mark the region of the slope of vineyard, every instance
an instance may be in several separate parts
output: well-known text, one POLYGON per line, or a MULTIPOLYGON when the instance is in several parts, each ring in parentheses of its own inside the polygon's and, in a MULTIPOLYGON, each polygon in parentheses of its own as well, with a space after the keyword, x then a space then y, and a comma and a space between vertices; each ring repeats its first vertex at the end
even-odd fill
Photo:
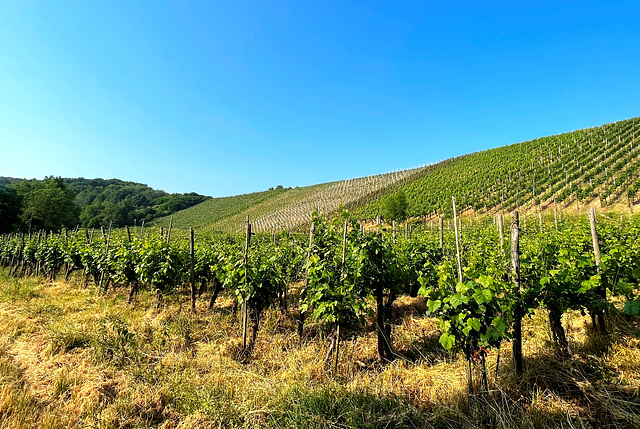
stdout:
POLYGON ((316 211, 323 215, 329 215, 335 213, 342 207, 349 207, 371 200, 379 193, 385 193, 405 182, 423 173, 431 167, 420 167, 418 168, 330 183, 295 189, 288 193, 259 205, 251 207, 237 216, 225 219, 210 226, 211 228, 226 231, 234 231, 241 230, 243 222, 247 215, 251 218, 252 227, 257 232, 266 232, 285 229, 294 229, 311 222, 312 212, 316 211))
POLYGON ((188 209, 180 211, 171 216, 168 216, 154 220, 151 225, 168 227, 171 219, 173 216, 173 225, 179 228, 197 227, 201 227, 209 225, 222 219, 228 218, 243 212, 250 207, 255 206, 292 191, 290 188, 282 188, 265 191, 226 197, 213 198, 188 209))
MULTIPOLYGON (((289 189, 277 194, 266 193, 250 194, 242 196, 214 199, 177 213, 173 218, 173 225, 178 228, 195 227, 205 227, 209 229, 233 232, 241 230, 248 215, 251 220, 253 230, 257 232, 269 232, 275 230, 294 229, 309 222, 313 211, 328 215, 336 212, 341 207, 353 207, 365 204, 388 192, 401 184, 420 176, 431 170, 435 166, 427 166, 412 169, 341 181, 289 189)), ((170 217, 166 217, 156 222, 157 225, 168 226, 170 217)))
MULTIPOLYGON (((515 209, 543 210, 553 207, 573 207, 580 208, 587 204, 605 207, 614 203, 623 203, 631 209, 637 202, 640 187, 638 135, 639 117, 592 128, 546 137, 475 153, 448 161, 424 175, 397 188, 404 190, 408 203, 409 216, 439 215, 452 216, 451 196, 455 196, 459 211, 470 210, 482 213, 493 213, 515 209)), ((382 212, 384 200, 378 199, 361 207, 357 212, 364 217, 372 217, 382 212)))
MULTIPOLYGON (((451 196, 455 196, 460 212, 494 213, 516 209, 537 211, 552 208, 574 207, 581 208, 588 204, 604 207, 622 203, 630 208, 639 202, 640 174, 636 166, 640 155, 637 140, 639 117, 595 127, 541 138, 449 159, 436 164, 395 172, 286 190, 266 192, 214 199, 177 213, 174 217, 174 226, 179 228, 192 226, 231 232, 240 230, 247 216, 251 219, 254 230, 260 232, 297 228, 309 223, 313 210, 329 216, 343 207, 353 210, 362 218, 371 218, 384 213, 385 197, 401 190, 406 196, 409 216, 452 216, 451 196)), ((169 217, 158 220, 156 224, 169 226, 169 217)))

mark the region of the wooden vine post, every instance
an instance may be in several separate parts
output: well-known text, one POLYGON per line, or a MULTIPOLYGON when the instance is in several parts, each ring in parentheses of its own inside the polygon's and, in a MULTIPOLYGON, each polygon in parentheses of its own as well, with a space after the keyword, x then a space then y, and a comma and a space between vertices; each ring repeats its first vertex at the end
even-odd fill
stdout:
POLYGON ((170 221, 169 227, 167 235, 167 244, 171 243, 170 242, 171 232, 172 230, 173 216, 171 216, 170 221))
POLYGON ((542 212, 538 212, 539 221, 540 231, 541 233, 543 230, 543 223, 542 212))
POLYGON ((443 250, 444 246, 443 242, 444 226, 444 220, 441 216, 439 219, 439 241, 440 249, 443 250))
POLYGON ((463 278, 462 274, 461 261, 460 250, 459 239, 459 235, 456 209, 455 198, 456 197, 452 196, 453 211, 454 217, 454 229, 456 246, 456 250, 458 269, 459 282, 462 282, 463 278))
MULTIPOLYGON (((597 272, 600 273, 601 255, 598 236, 597 234, 596 219, 596 214, 595 207, 590 207, 587 213, 589 218, 595 262, 597 268, 597 272)), ((597 326, 601 333, 606 333, 606 329, 603 309, 598 309, 591 314, 593 326, 596 327, 596 316, 597 318, 597 326)), ((596 291, 598 295, 604 302, 606 299, 606 289, 604 286, 605 280, 602 276, 601 280, 601 284, 596 291)))
MULTIPOLYGON (((504 218, 502 214, 498 214, 496 217, 496 222, 498 230, 500 246, 501 253, 504 258, 504 253, 505 249, 504 248, 504 218)), ((499 372, 499 368, 501 356, 501 343, 498 344, 498 349, 496 363, 495 375, 496 383, 498 376, 499 372)), ((486 371, 485 374, 486 376, 486 371)))
MULTIPOLYGON (((309 237, 309 242, 306 260, 307 266, 311 256, 315 232, 315 223, 312 221, 311 223, 309 237)), ((300 319, 298 323, 298 334, 300 338, 302 338, 304 323, 305 314, 302 311, 300 314, 300 319)), ((307 290, 309 282, 308 272, 308 268, 306 268, 303 290, 307 290)), ((361 232, 364 236, 364 225, 363 223, 361 232)))
MULTIPOLYGON (((244 255, 245 278, 244 279, 245 285, 245 289, 248 290, 248 254, 250 245, 251 235, 251 225, 249 221, 249 217, 247 214, 246 225, 246 239, 244 255)), ((243 351, 246 351, 247 332, 248 320, 248 304, 246 296, 243 301, 242 308, 242 329, 243 351)))
MULTIPOLYGON (((345 275, 345 270, 346 248, 346 242, 348 226, 348 220, 345 220, 344 227, 342 249, 341 272, 341 281, 344 287, 345 275)), ((336 341, 333 372, 335 375, 337 372, 337 368, 339 355, 340 337, 340 320, 336 324, 336 341)))
POLYGON ((195 249, 194 230, 192 226, 190 229, 190 274, 191 296, 191 307, 192 311, 195 311, 196 301, 196 295, 195 272, 195 249))
POLYGON ((595 207, 589 207, 591 208, 587 211, 590 223, 590 228, 592 237, 592 241, 594 250, 594 255, 596 266, 599 267, 601 260, 601 255, 599 246, 599 242, 597 234, 596 221, 596 214, 595 207))
MULTIPOLYGON (((108 236, 105 238, 106 242, 106 249, 105 253, 107 258, 108 258, 109 249, 112 226, 112 221, 110 221, 108 233, 108 236)), ((103 271, 100 276, 99 284, 98 287, 102 286, 103 281, 105 281, 104 290, 105 294, 106 293, 109 285, 109 280, 111 279, 104 280, 104 271, 103 271)), ((103 238, 104 236, 104 230, 103 232, 103 238)))
MULTIPOLYGON (((456 246, 456 253, 458 268, 458 281, 461 283, 463 280, 461 264, 461 260, 458 230, 457 214, 456 209, 455 198, 456 197, 452 196, 452 201, 454 220, 454 230, 456 246)), ((471 347, 468 340, 466 344, 467 352, 467 373, 468 391, 469 395, 473 393, 473 381, 471 365, 471 347)), ((470 402, 470 395, 468 399, 470 402)))
MULTIPOLYGON (((377 269, 377 277, 375 281, 376 310, 375 314, 377 331, 377 350, 380 361, 384 361, 387 356, 387 342, 385 336, 384 309, 383 293, 382 274, 383 265, 382 252, 378 252, 375 256, 377 269)), ((377 233, 381 244, 382 242, 382 233, 379 230, 377 233)))
POLYGON ((511 217, 511 269, 512 279, 516 293, 517 301, 514 316, 513 356, 515 369, 517 374, 521 375, 523 371, 522 340, 522 325, 523 309, 521 299, 520 269, 519 228, 519 213, 517 210, 512 212, 511 217))

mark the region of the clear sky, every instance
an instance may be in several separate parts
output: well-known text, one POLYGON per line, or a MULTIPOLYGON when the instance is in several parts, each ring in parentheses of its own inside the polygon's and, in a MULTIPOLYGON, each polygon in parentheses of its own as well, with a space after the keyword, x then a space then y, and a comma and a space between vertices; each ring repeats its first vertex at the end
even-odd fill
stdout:
POLYGON ((363 176, 427 164, 458 155, 640 115, 640 1, 445 2, 314 1, 58 1, 0 1, 0 176, 35 178, 47 176, 116 178, 140 182, 171 192, 196 192, 217 197, 263 190, 275 185, 298 186, 363 176))

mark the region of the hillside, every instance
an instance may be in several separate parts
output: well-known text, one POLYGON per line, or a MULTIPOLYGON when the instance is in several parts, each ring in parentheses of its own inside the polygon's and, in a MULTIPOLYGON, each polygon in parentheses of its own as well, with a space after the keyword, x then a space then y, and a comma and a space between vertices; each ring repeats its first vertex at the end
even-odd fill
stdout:
MULTIPOLYGON (((582 207, 587 204, 596 204, 603 207, 622 203, 630 208, 637 204, 640 176, 637 166, 640 153, 637 140, 639 117, 605 125, 542 138, 471 154, 448 162, 415 180, 403 184, 395 189, 404 191, 408 202, 408 216, 440 215, 452 216, 451 196, 455 196, 458 209, 484 213, 493 213, 515 209, 542 210, 553 207, 582 207)), ((362 217, 372 217, 382 211, 383 200, 377 199, 356 210, 362 217)))
MULTIPOLYGON (((260 193, 243 196, 213 199, 173 215, 173 226, 180 228, 186 228, 191 226, 230 232, 238 231, 243 227, 246 217, 250 217, 254 232, 269 232, 275 230, 294 229, 310 222, 312 212, 317 211, 327 216, 338 211, 340 207, 351 207, 363 205, 380 195, 385 195, 401 184, 414 179, 434 168, 434 165, 418 168, 348 180, 321 184, 284 190, 280 193, 268 193, 262 200, 258 201, 260 193), (234 213, 230 216, 222 216, 223 213, 234 213)), ((169 226, 170 217, 165 217, 153 223, 164 226, 169 226)))
POLYGON ((227 197, 212 198, 189 209, 183 210, 178 212, 174 215, 157 219, 149 224, 168 227, 171 217, 173 217, 173 225, 179 228, 196 227, 202 227, 207 226, 214 222, 233 216, 246 210, 251 207, 278 196, 290 190, 290 188, 283 188, 266 191, 227 197))
MULTIPOLYGON (((310 222, 310 213, 315 210, 327 215, 336 213, 341 206, 352 210, 362 218, 372 218, 384 213, 387 196, 403 191, 408 204, 407 216, 452 216, 451 196, 455 196, 459 212, 490 214, 517 208, 534 211, 555 208, 581 207, 593 203, 601 207, 623 204, 631 209, 639 202, 640 176, 636 166, 640 153, 636 136, 640 117, 595 127, 541 138, 449 159, 433 165, 386 174, 286 190, 280 193, 261 193, 214 199, 174 214, 174 226, 181 227, 191 226, 226 231, 240 230, 248 214, 256 231, 267 231, 298 228, 310 222)), ((158 219, 157 224, 168 226, 170 217, 158 219)))
MULTIPOLYGON (((636 135, 640 118, 634 118, 596 127, 545 137, 449 159, 435 164, 407 170, 303 187, 274 189, 262 192, 219 198, 211 198, 196 194, 168 194, 142 184, 112 179, 63 179, 76 194, 76 203, 80 209, 80 223, 87 227, 107 226, 112 221, 117 227, 142 221, 167 227, 172 216, 174 228, 195 227, 229 232, 240 231, 248 215, 256 232, 298 228, 309 223, 313 210, 328 216, 335 213, 342 207, 347 208, 362 218, 373 218, 384 213, 388 197, 400 192, 406 197, 408 217, 450 217, 452 213, 451 197, 455 196, 460 213, 492 213, 516 209, 538 211, 553 208, 581 208, 588 204, 602 207, 623 205, 631 209, 639 202, 640 174, 636 167, 640 154, 636 135)), ((19 179, 0 177, 0 186, 7 185, 19 179)))

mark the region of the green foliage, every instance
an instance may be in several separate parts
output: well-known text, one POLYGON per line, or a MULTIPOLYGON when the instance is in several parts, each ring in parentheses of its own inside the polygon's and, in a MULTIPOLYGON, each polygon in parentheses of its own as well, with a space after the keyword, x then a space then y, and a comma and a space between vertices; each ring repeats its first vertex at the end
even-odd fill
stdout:
POLYGON ((128 225, 139 224, 143 221, 147 223, 154 219, 172 214, 178 211, 183 210, 207 200, 209 197, 194 193, 180 194, 169 194, 163 191, 153 189, 143 184, 115 179, 64 179, 70 188, 76 192, 76 202, 81 209, 80 218, 84 227, 107 227, 110 223, 115 227, 121 227, 128 225))
POLYGON ((71 228, 79 224, 88 228, 112 226, 116 228, 150 221, 159 217, 166 216, 206 201, 209 197, 194 193, 180 194, 168 194, 163 191, 153 189, 143 184, 115 179, 86 179, 82 178, 66 179, 47 177, 43 181, 14 179, 0 177, 0 233, 16 229, 15 215, 22 213, 23 229, 28 229, 30 220, 32 229, 59 229, 63 227, 71 228), (12 189, 17 189, 17 199, 12 189), (58 187, 62 192, 51 189, 58 187))
POLYGON ((406 197, 404 190, 402 189, 388 196, 384 199, 383 210, 382 214, 385 219, 399 221, 406 219, 408 211, 408 205, 406 197))
MULTIPOLYGON (((235 292, 240 302, 248 301, 250 308, 261 310, 270 306, 286 286, 282 270, 280 265, 276 263, 277 259, 277 255, 271 252, 254 252, 249 255, 249 259, 247 267, 247 282, 240 281, 235 289, 235 292)), ((245 268, 241 264, 237 264, 238 270, 243 274, 245 268)))
POLYGON ((4 187, 0 186, 0 233, 5 233, 13 231, 17 229, 19 225, 20 216, 22 212, 22 198, 13 185, 4 187))
POLYGON ((138 345, 136 341, 136 334, 130 330, 129 325, 119 317, 111 317, 106 320, 101 321, 96 333, 91 339, 90 344, 94 352, 96 361, 106 361, 121 365, 133 363, 140 359, 138 345))
MULTIPOLYGON (((165 290, 179 285, 186 278, 188 269, 188 258, 186 249, 175 246, 171 246, 163 240, 154 240, 143 243, 137 250, 138 257, 135 271, 140 281, 151 284, 155 289, 165 290)), ((124 258, 123 262, 128 262, 124 258)))
POLYGON ((420 272, 421 293, 427 297, 428 313, 440 319, 441 334, 440 341, 443 347, 463 349, 470 358, 485 347, 497 345, 501 340, 510 338, 516 308, 521 305, 525 315, 540 307, 546 307, 557 320, 569 309, 597 312, 611 305, 606 297, 621 296, 628 298, 624 311, 634 315, 637 309, 636 292, 640 270, 640 219, 636 218, 624 223, 610 220, 597 224, 602 257, 600 267, 595 264, 589 225, 585 217, 580 220, 565 223, 558 229, 530 229, 520 236, 520 278, 522 293, 513 287, 508 259, 509 251, 495 245, 499 240, 494 225, 466 229, 461 240, 464 281, 457 281, 455 253, 446 251, 440 262, 427 264, 420 272))
POLYGON ((630 315, 631 316, 636 316, 640 315, 640 301, 636 300, 631 300, 626 302, 624 308, 624 312, 630 315))
POLYGON ((30 230, 59 230, 63 228, 74 228, 78 222, 78 209, 74 201, 74 192, 67 186, 62 178, 46 177, 43 181, 25 181, 19 182, 14 185, 22 200, 23 206, 21 217, 23 228, 30 230))
POLYGON ((302 292, 303 302, 301 312, 311 311, 312 318, 326 322, 342 324, 355 322, 365 313, 365 298, 371 293, 362 280, 362 270, 364 258, 361 252, 362 237, 356 221, 349 218, 346 212, 332 223, 327 222, 314 213, 314 240, 306 267, 307 271, 308 284, 302 292), (347 225, 347 235, 345 248, 344 267, 342 264, 344 225, 345 220, 347 225))
MULTIPOLYGON (((511 279, 507 245, 501 249, 495 225, 484 221, 471 228, 464 228, 460 242, 464 281, 458 279, 453 233, 446 231, 444 249, 440 248, 436 235, 428 232, 394 238, 390 232, 364 234, 355 219, 346 212, 331 222, 314 215, 315 235, 306 266, 306 237, 287 234, 252 236, 247 262, 244 257, 245 236, 197 240, 194 269, 196 283, 219 281, 227 291, 260 312, 284 295, 288 284, 300 278, 306 268, 308 283, 301 293, 301 310, 327 324, 357 324, 371 311, 369 302, 374 296, 379 304, 386 297, 384 312, 389 312, 396 295, 415 292, 418 286, 427 300, 427 313, 440 319, 441 343, 447 349, 465 349, 468 357, 511 336, 516 308, 522 307, 525 315, 544 306, 558 318, 569 309, 597 312, 611 305, 608 297, 626 298, 625 312, 637 315, 637 287, 640 276, 640 218, 621 220, 605 218, 597 225, 602 256, 600 266, 595 265, 589 225, 585 216, 554 228, 523 227, 520 242, 521 290, 516 289, 511 279)), ((110 238, 90 240, 85 233, 0 235, 0 264, 16 275, 37 273, 53 277, 63 270, 81 270, 98 285, 101 278, 169 292, 180 290, 189 280, 189 250, 186 240, 175 239, 170 243, 156 235, 129 239, 125 231, 119 230, 110 238)), ((37 292, 28 284, 10 282, 0 300, 29 299, 37 292)))

